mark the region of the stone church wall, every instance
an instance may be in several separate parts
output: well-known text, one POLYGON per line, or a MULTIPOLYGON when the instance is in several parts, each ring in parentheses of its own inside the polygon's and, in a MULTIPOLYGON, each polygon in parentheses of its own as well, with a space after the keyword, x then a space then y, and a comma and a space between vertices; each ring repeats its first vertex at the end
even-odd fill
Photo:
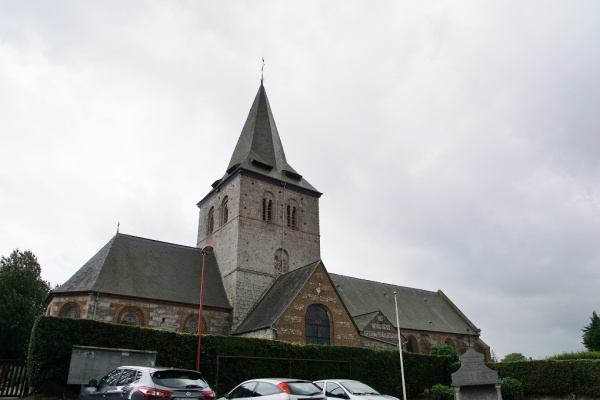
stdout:
POLYGON ((244 270, 238 270, 230 275, 231 278, 235 280, 237 298, 232 323, 233 329, 238 326, 246 315, 254 306, 258 300, 274 281, 273 275, 261 274, 255 272, 244 270))
POLYGON ((217 192, 213 193, 210 198, 201 205, 199 215, 197 247, 201 247, 207 244, 213 246, 215 254, 219 262, 219 268, 223 277, 234 271, 238 261, 238 243, 239 237, 238 224, 240 189, 239 179, 235 178, 217 192), (208 217, 211 207, 214 211, 213 218, 213 228, 212 232, 208 232, 208 217), (226 197, 228 213, 227 222, 223 223, 222 219, 223 207, 223 202, 226 197))
POLYGON ((264 273, 274 274, 274 264, 276 252, 281 248, 283 239, 283 247, 289 256, 288 267, 290 271, 307 265, 320 259, 320 243, 318 215, 318 198, 292 190, 289 185, 285 189, 281 186, 249 176, 242 176, 241 183, 241 190, 244 195, 240 202, 240 219, 244 222, 240 227, 240 265, 247 263, 245 267, 264 273), (297 228, 288 227, 282 211, 282 204, 285 195, 285 204, 293 202, 297 208, 297 228), (263 199, 268 192, 274 196, 273 214, 271 222, 264 221, 262 215, 263 199))
MULTIPOLYGON (((118 323, 120 314, 131 307, 140 313, 141 319, 140 326, 181 332, 186 331, 186 322, 191 318, 193 325, 197 326, 198 306, 181 305, 137 299, 101 296, 97 298, 95 294, 90 295, 62 296, 54 297, 47 310, 46 314, 50 316, 64 316, 61 311, 75 304, 79 307, 79 319, 93 319, 97 321, 111 323, 118 323)), ((205 323, 203 333, 209 334, 228 335, 230 331, 231 321, 230 311, 204 308, 203 317, 205 323)))
POLYGON ((397 349, 397 345, 394 345, 383 341, 377 340, 374 339, 369 337, 361 336, 360 340, 361 342, 361 347, 372 348, 372 349, 383 350, 390 350, 397 349))
POLYGON ((293 190, 289 187, 285 189, 285 202, 295 205, 297 212, 297 229, 287 227, 287 220, 282 219, 283 186, 254 177, 241 172, 202 204, 200 210, 198 238, 198 247, 209 244, 213 247, 228 298, 234 310, 232 321, 234 330, 281 272, 281 259, 284 258, 284 271, 290 271, 320 259, 320 250, 318 198, 293 190), (263 216, 263 200, 267 196, 274 201, 270 221, 264 221, 263 216), (208 217, 211 207, 214 211, 214 228, 212 233, 208 234, 208 217), (224 198, 227 197, 228 218, 226 223, 222 224, 222 211, 224 198), (286 226, 282 229, 282 222, 286 222, 286 226), (281 252, 283 238, 283 252, 281 252))
POLYGON ((265 329, 257 331, 249 332, 239 335, 238 336, 242 337, 253 338, 269 340, 273 340, 277 339, 275 332, 272 329, 268 328, 270 329, 265 329))

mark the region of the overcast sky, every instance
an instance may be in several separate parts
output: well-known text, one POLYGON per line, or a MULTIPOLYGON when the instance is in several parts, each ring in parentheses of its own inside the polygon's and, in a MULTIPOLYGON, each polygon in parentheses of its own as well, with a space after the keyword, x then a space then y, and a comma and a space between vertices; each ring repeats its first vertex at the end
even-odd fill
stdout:
POLYGON ((225 171, 260 82, 261 58, 265 57, 265 85, 289 164, 323 194, 320 201, 322 258, 329 272, 434 291, 441 289, 481 330, 481 336, 499 358, 516 351, 534 359, 583 349, 581 333, 600 301, 600 1, 587 1, 237 1, 101 1, 5 1, 0 2, 0 255, 7 256, 16 248, 34 251, 42 267, 42 276, 53 285, 64 282, 115 235, 119 221, 121 233, 192 246, 197 242, 198 202, 225 171))

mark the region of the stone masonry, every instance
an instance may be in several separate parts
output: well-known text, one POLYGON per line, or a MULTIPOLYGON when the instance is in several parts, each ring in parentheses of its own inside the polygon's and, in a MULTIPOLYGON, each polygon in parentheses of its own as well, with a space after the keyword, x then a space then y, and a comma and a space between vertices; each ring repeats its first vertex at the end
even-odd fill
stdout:
MULTIPOLYGON (((124 310, 132 308, 139 312, 142 317, 141 326, 181 332, 190 331, 189 326, 197 327, 198 313, 197 306, 171 304, 164 302, 150 301, 142 299, 134 299, 98 296, 92 293, 73 296, 57 296, 49 306, 46 314, 52 316, 64 316, 63 310, 78 305, 81 319, 91 319, 102 322, 117 323, 121 314, 124 310)), ((204 323, 203 332, 209 334, 228 335, 230 327, 230 313, 219 310, 214 310, 204 307, 203 316, 204 323)))
POLYGON ((299 268, 320 259, 319 211, 318 198, 314 195, 279 183, 240 172, 217 191, 212 193, 199 204, 200 210, 198 237, 198 248, 208 244, 213 246, 228 297, 234 310, 232 329, 236 327, 281 272, 281 258, 284 258, 284 270, 289 271, 299 268), (297 228, 288 227, 284 212, 284 200, 286 205, 291 204, 297 208, 297 228), (274 203, 271 222, 263 219, 263 198, 272 198, 274 203), (213 231, 209 232, 208 221, 211 208, 213 212, 213 231), (223 217, 224 203, 225 198, 228 212, 226 223, 223 217))

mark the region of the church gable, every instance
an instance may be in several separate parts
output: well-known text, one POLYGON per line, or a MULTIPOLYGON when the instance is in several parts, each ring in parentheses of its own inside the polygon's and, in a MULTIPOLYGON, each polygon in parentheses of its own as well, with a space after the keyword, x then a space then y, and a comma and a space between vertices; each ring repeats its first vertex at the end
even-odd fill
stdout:
POLYGON ((275 325, 277 329, 277 339, 294 342, 327 344, 351 346, 360 346, 360 341, 358 331, 345 306, 334 287, 328 273, 323 264, 319 263, 277 321, 275 325))
POLYGON ((238 327, 233 334, 237 335, 269 338, 292 342, 360 346, 359 332, 336 291, 322 262, 318 261, 297 270, 281 275, 238 327))
POLYGON ((367 338, 371 338, 397 346, 398 340, 397 331, 394 324, 380 311, 376 311, 376 312, 354 317, 354 321, 361 331, 361 335, 367 338))
POLYGON ((316 262, 304 267, 280 276, 270 287, 235 330, 232 334, 245 334, 273 327, 273 326, 285 311, 305 284, 314 270, 320 262, 316 262))

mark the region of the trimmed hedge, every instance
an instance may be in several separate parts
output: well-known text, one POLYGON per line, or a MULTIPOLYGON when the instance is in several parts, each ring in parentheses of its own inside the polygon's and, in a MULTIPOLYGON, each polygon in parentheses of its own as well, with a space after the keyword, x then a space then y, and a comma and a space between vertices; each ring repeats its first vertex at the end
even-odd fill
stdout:
POLYGON ((594 398, 600 398, 600 360, 585 360, 559 361, 545 360, 543 361, 530 361, 486 364, 491 368, 498 371, 500 377, 510 377, 518 380, 522 383, 525 396, 566 396, 572 394, 594 398))
POLYGON ((193 369, 195 360, 197 335, 186 334, 176 334, 171 332, 141 328, 135 328, 123 325, 115 325, 86 320, 76 320, 44 316, 38 318, 34 325, 31 336, 27 362, 29 386, 34 392, 51 395, 78 393, 79 387, 66 384, 73 345, 92 346, 112 348, 123 348, 135 350, 152 350, 157 351, 157 365, 175 366, 193 369))
POLYGON ((594 359, 600 359, 600 351, 582 351, 578 352, 570 353, 565 353, 552 356, 545 359, 547 360, 571 360, 594 359))
MULTIPOLYGON (((387 394, 402 398, 402 389, 398 352, 341 346, 310 345, 239 337, 203 335, 201 360, 203 374, 210 385, 221 396, 243 380, 259 377, 293 377, 312 380, 331 378, 350 378, 360 380, 387 394)), ((31 335, 28 363, 29 384, 35 394, 74 396, 79 390, 79 386, 66 384, 73 345, 157 351, 157 365, 194 369, 196 355, 197 335, 91 321, 41 316, 36 322, 31 335)), ((407 397, 414 397, 425 389, 439 383, 449 385, 448 358, 408 353, 403 353, 407 397)))

